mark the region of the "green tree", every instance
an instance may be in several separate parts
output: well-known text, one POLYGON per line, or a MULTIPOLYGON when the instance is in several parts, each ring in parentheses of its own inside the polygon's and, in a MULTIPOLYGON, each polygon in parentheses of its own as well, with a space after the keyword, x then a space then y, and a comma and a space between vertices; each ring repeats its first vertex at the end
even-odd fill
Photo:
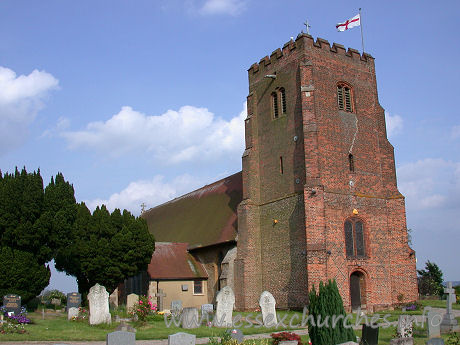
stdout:
POLYGON ((333 345, 352 341, 356 342, 356 337, 352 328, 344 326, 344 320, 346 316, 345 310, 343 306, 343 302, 338 290, 335 280, 333 281, 329 280, 327 284, 320 282, 318 295, 314 287, 309 294, 309 307, 308 330, 313 345, 333 345), (334 320, 337 321, 334 326, 334 320))
POLYGON ((38 263, 34 254, 9 247, 0 247, 0 297, 12 293, 20 295, 23 305, 40 293, 49 283, 51 273, 49 267, 38 263))
POLYGON ((418 279, 419 293, 425 295, 437 295, 442 296, 443 292, 443 274, 441 270, 436 263, 431 262, 428 260, 425 265, 425 269, 421 270, 417 270, 419 276, 418 279))
POLYGON ((60 251, 55 259, 57 269, 76 277, 80 293, 84 294, 88 292, 90 287, 97 283, 104 285, 110 293, 125 279, 147 269, 154 249, 154 237, 149 233, 145 220, 139 217, 134 217, 127 209, 122 212, 116 208, 111 214, 104 205, 97 207, 92 215, 85 204, 81 203, 77 207, 77 212, 71 236, 65 249, 60 251))

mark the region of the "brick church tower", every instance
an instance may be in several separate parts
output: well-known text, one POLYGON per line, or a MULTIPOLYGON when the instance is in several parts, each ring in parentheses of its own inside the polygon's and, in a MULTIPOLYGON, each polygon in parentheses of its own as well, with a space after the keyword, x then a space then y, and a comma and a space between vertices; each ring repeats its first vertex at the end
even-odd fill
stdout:
POLYGON ((375 310, 397 303, 417 300, 415 253, 408 245, 404 199, 397 187, 393 147, 387 139, 384 112, 378 101, 374 59, 369 55, 335 44, 331 47, 328 41, 302 34, 249 68, 249 94, 247 98, 248 115, 245 124, 246 149, 243 155, 243 199, 238 208, 238 235, 235 277, 236 309, 243 310, 258 308, 258 300, 262 291, 267 290, 273 294, 279 308, 300 308, 308 303, 307 294, 310 288, 331 279, 336 280, 345 305, 348 309, 360 307, 375 310))

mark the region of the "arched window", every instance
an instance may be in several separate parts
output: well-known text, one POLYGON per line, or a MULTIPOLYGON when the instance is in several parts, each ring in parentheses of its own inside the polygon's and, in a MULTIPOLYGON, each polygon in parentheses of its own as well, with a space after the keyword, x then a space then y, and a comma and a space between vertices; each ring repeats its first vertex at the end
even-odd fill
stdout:
POLYGON ((337 86, 337 96, 338 106, 339 110, 342 110, 348 112, 353 112, 352 99, 352 94, 351 87, 348 85, 344 83, 339 83, 337 86))
POLYGON ((282 114, 285 114, 287 110, 286 97, 285 89, 283 88, 281 88, 279 92, 280 93, 281 101, 281 106, 282 114))
POLYGON ((276 91, 271 94, 272 102, 272 108, 273 116, 274 118, 278 118, 279 114, 278 109, 278 99, 276 91))
POLYGON ((345 235, 346 255, 348 257, 361 257, 365 256, 364 227, 362 221, 356 218, 350 218, 345 221, 344 228, 345 235))

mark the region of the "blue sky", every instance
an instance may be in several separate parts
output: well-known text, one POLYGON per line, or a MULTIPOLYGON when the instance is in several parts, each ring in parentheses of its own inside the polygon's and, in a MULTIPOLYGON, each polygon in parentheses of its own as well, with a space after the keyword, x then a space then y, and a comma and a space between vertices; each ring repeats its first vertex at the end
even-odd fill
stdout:
MULTIPOLYGON (((439 264, 447 280, 460 280, 460 270, 455 253, 460 243, 460 121, 458 107, 459 54, 457 26, 460 1, 402 1, 320 1, 190 0, 123 1, 1 0, 0 5, 0 169, 5 172, 25 165, 29 171, 40 168, 46 184, 59 170, 75 186, 77 200, 86 202, 92 207, 104 201, 110 208, 121 207, 139 215, 141 202, 151 207, 240 170, 244 136, 245 99, 248 92, 246 69, 306 29, 302 23, 308 18, 314 36, 361 50, 360 28, 338 33, 334 25, 351 17, 362 7, 366 51, 375 57, 380 104, 386 109, 388 134, 395 149, 399 188, 406 197, 408 227, 412 229, 419 268, 429 259, 439 264)), ((67 291, 76 289, 73 280, 53 272, 51 287, 67 291)))

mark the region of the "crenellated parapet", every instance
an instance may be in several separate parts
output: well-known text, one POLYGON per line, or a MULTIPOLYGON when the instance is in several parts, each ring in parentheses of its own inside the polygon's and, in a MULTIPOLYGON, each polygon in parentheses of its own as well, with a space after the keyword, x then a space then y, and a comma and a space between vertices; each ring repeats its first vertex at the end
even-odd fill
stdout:
POLYGON ((274 65, 276 65, 284 60, 294 54, 299 54, 299 50, 305 50, 308 56, 309 51, 313 54, 321 51, 327 54, 346 57, 354 61, 365 64, 369 63, 373 64, 374 58, 369 54, 365 53, 361 54, 358 50, 351 48, 346 49, 343 45, 335 43, 331 46, 328 40, 317 37, 316 42, 312 36, 304 33, 300 33, 295 40, 291 40, 283 45, 283 47, 277 49, 270 54, 261 59, 259 63, 255 63, 249 68, 248 72, 251 74, 256 74, 261 70, 265 70, 272 69, 274 65))

